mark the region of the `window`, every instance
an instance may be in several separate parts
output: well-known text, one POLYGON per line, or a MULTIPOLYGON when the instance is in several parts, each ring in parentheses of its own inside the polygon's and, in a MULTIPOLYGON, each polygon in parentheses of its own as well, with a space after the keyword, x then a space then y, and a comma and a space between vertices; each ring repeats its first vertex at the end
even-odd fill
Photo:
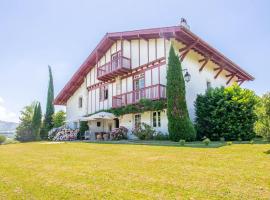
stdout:
POLYGON ((78 104, 79 108, 82 108, 83 106, 83 98, 81 97, 79 97, 78 104))
POLYGON ((140 114, 136 114, 135 117, 135 127, 139 127, 141 123, 141 115, 140 114))
POLYGON ((100 101, 103 101, 108 99, 108 86, 107 85, 105 86, 100 87, 100 94, 99 95, 100 101))
POLYGON ((209 81, 207 81, 206 85, 207 83, 207 90, 211 88, 211 82, 209 81))
POLYGON ((161 127, 161 112, 159 111, 155 112, 153 112, 152 118, 153 120, 152 119, 153 123, 153 127, 161 127))
POLYGON ((101 122, 98 121, 97 123, 97 127, 100 127, 101 126, 101 122))

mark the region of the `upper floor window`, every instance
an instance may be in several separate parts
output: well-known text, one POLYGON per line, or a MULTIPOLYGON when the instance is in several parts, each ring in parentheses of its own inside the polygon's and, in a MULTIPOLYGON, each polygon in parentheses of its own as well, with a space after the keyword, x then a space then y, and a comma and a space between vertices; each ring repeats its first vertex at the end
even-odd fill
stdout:
POLYGON ((83 106, 83 99, 84 98, 80 97, 79 96, 78 103, 79 108, 82 108, 83 106))
POLYGON ((207 90, 211 88, 212 86, 211 87, 211 82, 209 81, 206 82, 207 90))
POLYGON ((108 86, 107 85, 105 86, 100 87, 100 94, 99 92, 100 101, 103 101, 108 99, 108 86))
POLYGON ((145 86, 145 82, 144 73, 136 75, 134 77, 134 90, 138 90, 144 88, 145 86))
POLYGON ((161 127, 161 112, 159 111, 155 111, 157 112, 153 112, 152 117, 153 127, 161 127))

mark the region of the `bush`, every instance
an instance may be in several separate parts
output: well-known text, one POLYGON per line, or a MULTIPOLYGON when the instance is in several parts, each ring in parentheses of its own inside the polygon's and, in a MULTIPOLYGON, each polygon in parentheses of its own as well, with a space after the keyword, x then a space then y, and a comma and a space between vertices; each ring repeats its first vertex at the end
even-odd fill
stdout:
POLYGON ((118 140, 127 139, 127 137, 128 129, 126 127, 122 126, 118 127, 120 128, 116 128, 112 130, 111 135, 112 138, 110 139, 114 140, 118 140))
POLYGON ((162 132, 157 132, 153 137, 154 140, 169 140, 169 135, 161 133, 162 132))
POLYGON ((250 144, 254 144, 254 140, 250 140, 249 142, 250 144))
POLYGON ((202 141, 207 147, 209 144, 210 144, 211 140, 207 138, 202 141))
POLYGON ((179 140, 180 145, 183 146, 185 145, 185 140, 181 139, 182 140, 179 140))
POLYGON ((225 142, 225 138, 223 137, 221 137, 220 140, 220 142, 225 142))
POLYGON ((195 118, 196 123, 197 135, 198 139, 205 135, 209 139, 217 141, 223 136, 226 140, 238 140, 239 137, 243 140, 248 140, 252 139, 255 135, 253 129, 255 121, 256 121, 255 106, 257 102, 257 97, 253 91, 246 89, 242 89, 237 85, 233 85, 226 88, 223 87, 212 89, 207 90, 205 94, 202 95, 198 95, 195 103, 196 119, 195 118))
POLYGON ((86 121, 80 121, 79 131, 77 135, 77 139, 79 140, 83 139, 84 135, 85 135, 85 131, 89 130, 88 122, 86 121))
POLYGON ((6 137, 4 135, 0 135, 0 144, 2 144, 6 141, 6 137))
POLYGON ((20 142, 18 141, 13 139, 7 138, 5 142, 3 143, 6 144, 16 144, 20 142))
POLYGON ((267 92, 269 93, 263 95, 262 98, 259 99, 259 102, 256 107, 256 112, 258 119, 256 123, 255 124, 255 131, 257 134, 258 135, 262 137, 266 140, 270 142, 270 92, 267 92))
POLYGON ((155 135, 155 130, 149 125, 145 123, 140 123, 142 124, 138 127, 137 127, 132 130, 132 134, 133 134, 138 137, 138 138, 142 140, 146 140, 153 139, 154 133, 155 135))
POLYGON ((226 144, 230 146, 230 145, 234 144, 230 141, 226 143, 226 144))

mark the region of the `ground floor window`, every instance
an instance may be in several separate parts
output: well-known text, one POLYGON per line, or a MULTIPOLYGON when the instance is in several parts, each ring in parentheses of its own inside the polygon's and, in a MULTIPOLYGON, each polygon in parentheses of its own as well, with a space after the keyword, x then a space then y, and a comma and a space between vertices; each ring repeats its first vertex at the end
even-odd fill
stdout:
POLYGON ((141 115, 140 114, 136 114, 134 119, 135 121, 135 127, 139 127, 141 123, 141 115))
POLYGON ((152 117, 153 127, 161 127, 161 112, 159 111, 155 111, 157 112, 153 112, 152 117))

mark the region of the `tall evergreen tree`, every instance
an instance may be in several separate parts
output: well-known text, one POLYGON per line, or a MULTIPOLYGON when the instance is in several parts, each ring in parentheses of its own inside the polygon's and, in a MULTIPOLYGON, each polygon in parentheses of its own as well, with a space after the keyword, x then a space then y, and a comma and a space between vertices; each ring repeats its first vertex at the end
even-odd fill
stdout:
POLYGON ((35 136, 36 140, 40 140, 40 133, 41 125, 42 115, 41 106, 39 102, 37 103, 36 104, 34 110, 32 121, 32 131, 35 136))
POLYGON ((43 135, 42 136, 43 139, 47 139, 47 135, 49 130, 53 128, 53 123, 52 119, 54 112, 54 107, 53 103, 54 99, 54 91, 53 80, 52 71, 50 66, 48 66, 49 72, 49 82, 47 96, 47 100, 46 111, 43 126, 44 124, 44 130, 42 132, 43 135))
POLYGON ((174 141, 178 141, 182 139, 190 141, 195 139, 196 133, 193 125, 189 117, 186 101, 185 94, 185 84, 182 72, 181 62, 180 64, 179 58, 176 54, 172 45, 169 54, 169 58, 167 74, 167 88, 166 92, 167 96, 167 107, 168 127, 169 135, 170 139, 174 141))

